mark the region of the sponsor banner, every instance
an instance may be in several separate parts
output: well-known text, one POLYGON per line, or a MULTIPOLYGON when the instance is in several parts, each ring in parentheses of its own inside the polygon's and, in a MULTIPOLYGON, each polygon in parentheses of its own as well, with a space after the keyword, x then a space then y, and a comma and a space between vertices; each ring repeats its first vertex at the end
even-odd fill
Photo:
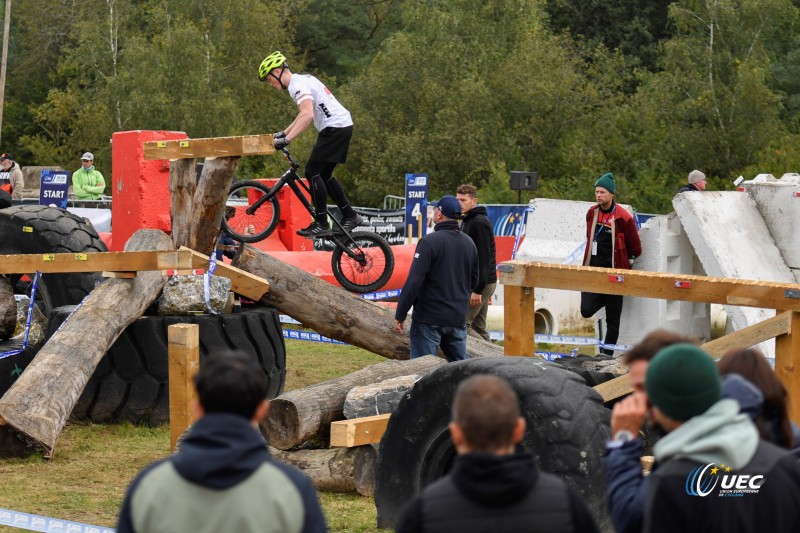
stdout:
POLYGON ((70 173, 65 171, 43 170, 41 172, 40 197, 39 204, 53 207, 66 208, 67 204, 70 173))

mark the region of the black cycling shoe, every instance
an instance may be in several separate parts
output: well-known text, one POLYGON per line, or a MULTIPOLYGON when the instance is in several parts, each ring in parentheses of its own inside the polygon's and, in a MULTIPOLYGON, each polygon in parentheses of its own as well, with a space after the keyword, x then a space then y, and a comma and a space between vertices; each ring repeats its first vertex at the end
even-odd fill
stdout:
POLYGON ((301 236, 306 237, 321 237, 329 235, 332 233, 330 227, 319 223, 315 221, 306 228, 297 231, 296 233, 301 236))
POLYGON ((355 214, 352 216, 344 218, 341 222, 342 227, 347 231, 351 231, 364 223, 364 219, 358 214, 355 214))

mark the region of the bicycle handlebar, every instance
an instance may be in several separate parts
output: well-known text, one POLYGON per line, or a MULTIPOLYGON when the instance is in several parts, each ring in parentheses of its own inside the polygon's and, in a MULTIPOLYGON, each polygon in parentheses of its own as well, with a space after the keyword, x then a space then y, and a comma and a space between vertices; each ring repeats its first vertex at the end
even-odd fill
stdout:
POLYGON ((280 149, 284 154, 286 158, 290 163, 291 165, 295 170, 299 168, 300 166, 294 159, 291 155, 291 154, 288 148, 284 147, 280 149))

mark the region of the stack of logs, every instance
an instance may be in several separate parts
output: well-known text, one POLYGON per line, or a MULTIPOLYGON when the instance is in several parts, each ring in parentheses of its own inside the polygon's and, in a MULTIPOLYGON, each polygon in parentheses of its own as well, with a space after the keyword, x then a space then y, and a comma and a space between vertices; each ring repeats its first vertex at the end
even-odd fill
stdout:
MULTIPOLYGON (((260 300, 262 304, 273 306, 322 335, 354 345, 392 360, 369 366, 352 374, 286 393, 273 400, 267 418, 262 425, 262 432, 266 435, 274 456, 303 470, 321 490, 338 491, 355 491, 365 495, 372 495, 378 445, 366 445, 349 448, 328 448, 331 423, 344 419, 390 413, 415 380, 446 363, 444 359, 432 355, 409 361, 409 339, 407 333, 396 333, 393 328, 393 310, 334 286, 302 270, 282 262, 250 245, 245 245, 234 259, 234 266, 268 280, 271 288, 260 300), (404 376, 405 385, 398 386, 396 379, 404 376), (372 409, 365 413, 364 404, 370 405, 372 409), (381 396, 387 401, 379 402, 381 396)), ((469 336, 466 344, 469 357, 498 357, 503 355, 502 348, 479 338, 469 336)))

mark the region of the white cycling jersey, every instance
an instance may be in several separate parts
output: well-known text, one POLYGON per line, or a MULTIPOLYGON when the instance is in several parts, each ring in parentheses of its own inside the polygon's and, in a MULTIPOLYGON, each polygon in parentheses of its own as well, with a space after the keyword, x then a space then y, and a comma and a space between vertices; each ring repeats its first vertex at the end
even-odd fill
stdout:
POLYGON ((320 131, 328 127, 343 127, 352 126, 353 122, 349 111, 343 106, 338 101, 326 86, 314 76, 302 74, 293 74, 288 85, 289 94, 294 99, 298 106, 305 100, 311 99, 313 106, 313 120, 315 128, 320 131))

